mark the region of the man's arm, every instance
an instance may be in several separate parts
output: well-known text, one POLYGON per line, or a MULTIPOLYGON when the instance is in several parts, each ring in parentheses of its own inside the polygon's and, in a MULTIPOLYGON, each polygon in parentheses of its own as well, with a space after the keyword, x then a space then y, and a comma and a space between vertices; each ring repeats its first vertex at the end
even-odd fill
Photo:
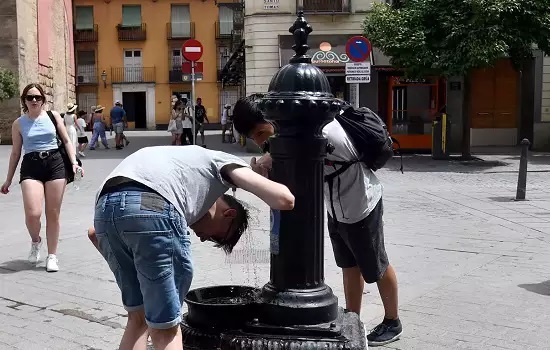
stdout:
POLYGON ((207 115, 206 109, 204 106, 204 117, 207 123, 210 123, 208 118, 207 115))
POLYGON ((231 181, 236 186, 254 194, 260 198, 272 208, 279 210, 290 210, 294 208, 295 197, 286 186, 268 179, 255 172, 249 168, 235 165, 233 166, 227 166, 224 168, 225 174, 231 181))

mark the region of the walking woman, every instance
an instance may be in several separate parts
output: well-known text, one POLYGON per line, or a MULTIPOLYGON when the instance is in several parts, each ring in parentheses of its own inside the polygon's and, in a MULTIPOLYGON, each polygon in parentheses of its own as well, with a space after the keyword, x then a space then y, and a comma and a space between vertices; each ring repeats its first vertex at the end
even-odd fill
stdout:
POLYGON ((92 139, 89 145, 89 150, 94 150, 98 142, 98 138, 101 138, 101 141, 105 148, 105 149, 109 149, 108 145, 105 131, 106 129, 106 125, 102 114, 105 107, 99 105, 94 109, 93 124, 93 130, 92 139))
POLYGON ((46 100, 43 88, 38 84, 29 84, 24 89, 21 96, 21 103, 24 114, 14 121, 12 128, 12 149, 10 157, 7 178, 0 190, 4 194, 8 194, 23 148, 24 154, 20 171, 20 182, 24 205, 26 225, 32 241, 28 260, 32 263, 37 263, 40 258, 40 251, 42 244, 42 240, 40 236, 41 226, 42 206, 45 198, 46 230, 47 245, 48 255, 46 261, 46 270, 51 273, 59 270, 58 261, 56 256, 57 252, 60 228, 59 216, 66 183, 67 170, 57 144, 56 129, 70 159, 75 173, 80 170, 75 155, 75 149, 69 138, 62 118, 58 112, 52 112, 56 125, 52 121, 47 113, 43 108, 46 100))
POLYGON ((177 101, 174 106, 172 112, 171 118, 173 121, 175 129, 171 131, 172 135, 172 145, 181 145, 181 137, 183 132, 182 113, 182 103, 181 101, 177 101))
POLYGON ((75 113, 78 106, 70 102, 67 106, 67 112, 63 116, 64 123, 71 143, 74 147, 76 153, 77 147, 77 118, 75 113))

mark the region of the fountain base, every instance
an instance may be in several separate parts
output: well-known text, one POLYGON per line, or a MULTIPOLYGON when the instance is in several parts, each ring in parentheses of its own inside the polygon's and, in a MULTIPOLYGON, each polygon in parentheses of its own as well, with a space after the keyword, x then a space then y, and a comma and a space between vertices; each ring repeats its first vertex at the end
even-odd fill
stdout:
POLYGON ((337 319, 332 323, 316 325, 285 327, 280 327, 252 322, 246 323, 241 329, 216 331, 212 329, 200 329, 192 327, 186 322, 186 314, 181 325, 183 336, 183 345, 185 350, 211 350, 215 349, 226 350, 260 350, 283 349, 292 350, 296 349, 305 350, 366 350, 367 346, 363 325, 356 313, 346 312, 340 308, 337 319))

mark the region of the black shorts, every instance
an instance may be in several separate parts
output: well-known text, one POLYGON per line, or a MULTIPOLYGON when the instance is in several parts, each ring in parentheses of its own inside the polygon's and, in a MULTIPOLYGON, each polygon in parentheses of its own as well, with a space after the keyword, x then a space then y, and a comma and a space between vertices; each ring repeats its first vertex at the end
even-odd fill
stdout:
POLYGON ((389 264, 384 245, 383 224, 383 209, 382 198, 378 203, 371 213, 364 219, 356 223, 348 224, 334 221, 329 214, 328 219, 328 228, 337 266, 341 268, 350 268, 358 266, 366 283, 373 283, 379 281, 384 274, 389 264))
POLYGON ((46 182, 58 179, 66 179, 66 172, 64 162, 60 152, 56 149, 51 151, 43 152, 34 152, 26 154, 23 158, 20 171, 20 183, 25 180, 30 179, 37 180, 46 183, 46 182))
POLYGON ((88 139, 88 137, 86 136, 82 136, 84 137, 78 137, 77 142, 80 144, 85 144, 89 142, 88 139))

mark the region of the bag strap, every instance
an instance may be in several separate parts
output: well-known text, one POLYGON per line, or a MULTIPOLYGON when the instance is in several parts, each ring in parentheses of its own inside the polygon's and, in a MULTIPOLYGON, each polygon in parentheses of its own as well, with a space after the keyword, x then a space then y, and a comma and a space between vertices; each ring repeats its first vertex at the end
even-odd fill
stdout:
POLYGON ((350 161, 346 162, 342 161, 333 161, 325 159, 324 163, 327 166, 331 166, 336 170, 332 173, 324 176, 324 180, 327 182, 329 189, 329 197, 331 208, 332 215, 335 222, 337 222, 336 216, 333 199, 333 187, 334 179, 338 177, 338 196, 340 196, 340 182, 339 175, 346 171, 350 167, 359 161, 350 161), (340 168, 336 168, 337 164, 340 168))
POLYGON ((51 111, 47 111, 47 113, 51 121, 54 125, 56 132, 56 136, 59 143, 59 140, 61 140, 57 124, 57 119, 56 121, 55 117, 51 111))

